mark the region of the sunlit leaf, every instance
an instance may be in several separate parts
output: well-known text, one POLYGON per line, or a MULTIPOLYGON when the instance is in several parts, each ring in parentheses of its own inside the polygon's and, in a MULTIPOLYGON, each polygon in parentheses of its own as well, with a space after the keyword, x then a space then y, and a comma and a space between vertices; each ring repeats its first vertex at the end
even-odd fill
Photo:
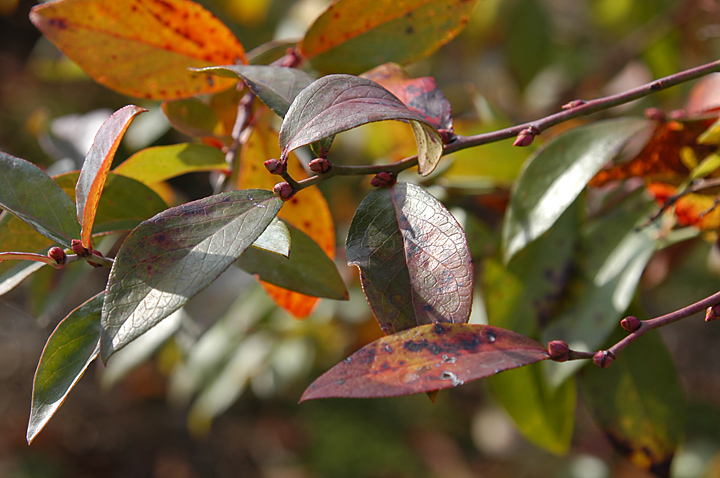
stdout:
POLYGON ((634 135, 649 124, 647 120, 633 119, 615 119, 595 123, 570 130, 559 136, 538 152, 529 160, 519 179, 506 214, 503 229, 503 247, 506 262, 510 260, 512 256, 546 231, 575 199, 606 162, 615 157, 634 135))
POLYGON ((253 248, 264 251, 283 256, 286 258, 290 255, 291 237, 290 232, 287 225, 282 221, 276 217, 252 244, 253 248))
MULTIPOLYGON (((53 241, 39 233, 28 224, 7 212, 1 212, 0 217, 0 252, 25 251, 44 253, 53 245, 53 241)), ((44 264, 24 262, 18 263, 8 261, 0 264, 0 296, 11 290, 31 274, 41 268, 44 264)))
POLYGON ((232 81, 221 79, 212 82, 207 76, 193 77, 188 72, 188 68, 245 62, 244 49, 228 28, 198 3, 186 0, 61 0, 35 6, 29 16, 36 27, 62 51, 96 81, 110 88, 131 96, 158 99, 171 99, 224 90, 233 85, 232 81))
POLYGON ((97 209, 109 170, 122 137, 134 117, 147 110, 133 105, 129 105, 117 111, 107 120, 102 125, 96 135, 92 146, 89 151, 82 168, 76 186, 76 195, 77 217, 82 227, 81 240, 84 247, 91 248, 90 239, 97 209))
POLYGON ((468 320, 472 304, 473 268, 465 233, 450 212, 434 197, 417 185, 401 182, 392 187, 373 190, 360 204, 351 224, 346 243, 346 253, 348 264, 357 266, 360 270, 364 292, 376 318, 384 331, 389 334, 420 325, 442 322, 464 323, 468 320))
POLYGON ((331 3, 307 31, 299 46, 300 53, 309 60, 314 68, 326 73, 350 73, 357 74, 386 62, 406 63, 426 57, 451 40, 464 28, 477 0, 407 0, 403 1, 381 0, 370 2, 362 0, 340 0, 331 3))
POLYGON ((80 238, 80 227, 74 211, 75 207, 72 201, 51 178, 33 164, 24 160, 0 152, 0 207, 6 210, 27 223, 44 236, 66 247, 70 247, 72 239, 80 238))
POLYGON ((545 347, 531 339, 511 331, 484 325, 454 324, 438 324, 424 325, 383 337, 367 345, 325 373, 308 387, 300 400, 335 397, 354 398, 366 398, 385 397, 414 394, 450 388, 472 381, 549 358, 545 347))
POLYGON ((116 174, 129 177, 146 184, 152 184, 188 173, 202 171, 226 170, 228 166, 223 153, 216 148, 199 144, 181 143, 172 145, 151 147, 142 150, 136 153, 119 165, 112 171, 116 174))
MULTIPOLYGON (((586 368, 580 381, 583 399, 591 415, 619 452, 626 457, 637 467, 650 471, 660 477, 669 477, 672 459, 683 438, 685 426, 685 406, 682 387, 669 352, 657 332, 650 332, 617 355, 617 359, 606 369, 591 367, 586 368)), ((616 334, 618 340, 622 337, 616 334)))
POLYGON ((59 408, 70 391, 81 377, 88 366, 97 357, 100 346, 100 316, 104 293, 99 293, 74 310, 60 322, 48 340, 42 353, 34 379, 32 404, 27 432, 28 444, 33 440, 59 408))
POLYGON ((276 215, 283 202, 269 191, 259 190, 242 190, 212 196, 168 209, 141 224, 127 238, 118 252, 109 277, 102 319, 103 330, 102 353, 104 360, 163 319, 184 305, 187 301, 213 281, 236 260, 239 255, 256 240, 276 215))
POLYGON ((209 67, 198 71, 215 75, 242 79, 259 99, 281 117, 285 116, 291 104, 300 91, 312 83, 313 79, 310 75, 300 69, 275 66, 235 65, 218 67, 209 67))
POLYGON ((430 174, 439 159, 442 148, 442 142, 439 135, 424 117, 412 111, 396 97, 379 85, 367 79, 348 75, 329 75, 314 82, 298 94, 287 113, 280 132, 280 145, 283 157, 295 149, 352 128, 371 122, 386 120, 412 120, 427 125, 420 137, 429 144, 422 152, 419 143, 418 154, 419 172, 424 175, 430 174))
POLYGON ((224 130, 224 126, 221 122, 213 108, 196 98, 188 98, 186 99, 179 99, 165 102, 160 106, 163 112, 174 128, 189 136, 196 137, 212 137, 230 133, 224 130))
POLYGON ((55 266, 57 265, 57 262, 46 255, 33 253, 23 252, 0 252, 0 263, 6 261, 33 261, 55 266))

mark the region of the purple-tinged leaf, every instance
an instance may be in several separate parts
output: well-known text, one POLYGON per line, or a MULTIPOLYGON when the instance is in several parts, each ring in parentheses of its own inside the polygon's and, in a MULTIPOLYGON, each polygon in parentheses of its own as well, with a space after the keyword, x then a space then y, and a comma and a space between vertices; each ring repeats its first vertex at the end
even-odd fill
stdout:
POLYGON ((378 189, 370 193, 360 205, 352 221, 346 243, 347 264, 358 266, 365 295, 382 329, 388 334, 420 325, 442 322, 464 323, 468 321, 472 303, 473 289, 473 274, 472 261, 464 231, 447 209, 435 198, 417 185, 401 182, 390 188, 378 189))
POLYGON ((261 234, 277 214, 283 201, 266 190, 241 190, 212 196, 168 209, 139 225, 127 238, 118 252, 108 282, 102 318, 103 331, 102 354, 104 360, 181 307, 196 294, 212 282, 240 256, 261 234))
POLYGON ((300 92, 295 99, 287 112, 280 131, 280 144, 282 157, 286 157, 289 152, 300 147, 367 123, 386 120, 398 120, 413 121, 424 124, 422 128, 418 125, 413 128, 418 142, 418 156, 419 172, 423 175, 430 174, 439 160, 442 153, 442 140, 429 122, 421 115, 412 111, 401 101, 386 89, 370 80, 350 75, 330 75, 321 78, 300 92), (427 143, 421 147, 420 141, 427 143))
POLYGON ((0 262, 14 260, 20 260, 40 262, 58 268, 58 263, 46 255, 33 253, 15 252, 0 252, 0 262))
POLYGON ((27 161, 0 152, 0 207, 27 223, 44 236, 66 247, 70 247, 72 239, 80 237, 80 228, 74 212, 75 206, 70 198, 54 181, 35 165, 27 161))
POLYGON ((309 386, 299 401, 312 399, 336 397, 349 398, 373 398, 406 395, 433 391, 450 388, 472 381, 549 358, 546 348, 539 343, 525 336, 500 328, 483 325, 457 324, 438 324, 424 325, 381 338, 367 345, 325 373, 309 386))
POLYGON ((27 433, 28 444, 33 440, 59 408, 70 391, 81 377, 88 366, 98 356, 101 332, 100 317, 104 293, 99 293, 74 310, 60 322, 49 338, 42 353, 34 379, 32 403, 27 433))

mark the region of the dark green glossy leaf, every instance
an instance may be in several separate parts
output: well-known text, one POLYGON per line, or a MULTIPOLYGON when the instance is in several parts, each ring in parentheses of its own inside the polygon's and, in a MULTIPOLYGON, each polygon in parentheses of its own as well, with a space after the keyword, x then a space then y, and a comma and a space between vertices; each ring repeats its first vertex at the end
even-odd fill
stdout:
POLYGON ((32 404, 27 433, 28 444, 33 440, 59 408, 70 391, 99 352, 101 331, 100 317, 104 293, 100 293, 77 308, 59 323, 45 345, 34 379, 32 404))
POLYGON ((611 159, 617 154, 634 135, 649 124, 648 120, 638 119, 615 119, 595 123, 570 130, 556 138, 532 157, 521 174, 507 210, 503 227, 503 246, 506 261, 549 228, 580 193, 591 178, 611 159))
POLYGON ((103 330, 102 355, 104 360, 163 319, 181 307, 192 297, 212 282, 228 267, 257 239, 276 215, 282 205, 282 201, 266 190, 241 190, 212 196, 168 209, 139 225, 127 238, 118 252, 109 277, 102 319, 103 330))
MULTIPOLYGON (((657 332, 651 331, 621 352, 608 368, 587 367, 581 376, 580 381, 583 399, 590 413, 618 451, 638 467, 648 470, 661 477, 669 477, 671 461, 683 438, 685 426, 685 406, 682 387, 669 352, 657 332)), ((621 339, 623 335, 617 334, 614 338, 621 339)))
POLYGON ((116 174, 132 178, 145 184, 152 184, 188 173, 202 171, 227 170, 228 166, 224 153, 218 149, 207 145, 186 143, 172 145, 151 147, 142 150, 136 153, 119 165, 112 171, 116 174))
POLYGON ((436 322, 464 323, 468 320, 472 302, 473 274, 472 261, 464 232, 458 223, 439 201, 420 187, 413 184, 399 182, 394 187, 374 190, 362 201, 352 221, 346 243, 347 264, 359 266, 364 291, 375 316, 383 329, 388 334, 420 325, 436 322))
POLYGON ((292 102, 301 91, 313 82, 313 77, 299 69, 276 66, 242 65, 229 65, 218 67, 209 67, 197 71, 215 75, 242 79, 259 99, 281 117, 285 116, 292 102))
POLYGON ((164 102, 161 106, 163 112, 173 127, 183 133, 193 137, 210 137, 222 135, 224 129, 217 114, 210 106, 196 98, 188 98, 169 101, 164 102))
POLYGON ((348 293, 344 283, 333 261, 329 258, 315 241, 295 227, 288 225, 291 239, 291 246, 289 259, 274 253, 252 248, 247 249, 239 258, 236 265, 250 273, 257 275, 259 279, 283 288, 315 297, 324 297, 339 300, 348 300, 348 293))
POLYGON ((287 112, 280 131, 280 145, 283 157, 293 150, 336 134, 367 123, 386 120, 404 120, 422 123, 413 127, 418 145, 418 156, 419 172, 424 175, 430 174, 439 160, 442 149, 442 142, 438 133, 421 115, 412 111, 400 100, 378 84, 363 78, 347 75, 329 75, 314 82, 298 94, 287 112))
POLYGON ((468 382, 550 358, 544 346, 525 336, 506 330, 484 325, 456 324, 438 324, 424 325, 383 337, 367 345, 331 369, 311 384, 302 396, 301 401, 312 399, 336 397, 351 398, 367 398, 386 397, 428 392, 455 387, 468 382))
POLYGON ((80 239, 80 227, 75 212, 75 206, 72 200, 60 188, 54 181, 36 166, 29 162, 0 152, 0 206, 29 224, 40 233, 52 240, 66 247, 70 247, 72 239, 80 239))

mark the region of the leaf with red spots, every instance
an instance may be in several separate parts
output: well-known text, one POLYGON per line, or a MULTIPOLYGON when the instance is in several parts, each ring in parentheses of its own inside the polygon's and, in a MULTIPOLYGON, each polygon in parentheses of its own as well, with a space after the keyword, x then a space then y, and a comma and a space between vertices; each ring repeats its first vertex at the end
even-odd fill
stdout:
POLYGON ((422 116, 437 130, 453 131, 453 123, 451 105, 432 77, 410 78, 398 65, 390 63, 378 67, 366 73, 363 77, 372 80, 385 88, 392 93, 405 104, 408 108, 422 116))
POLYGON ((367 345, 325 373, 309 386, 299 401, 322 398, 340 397, 345 398, 373 398, 406 395, 433 391, 450 388, 511 369, 548 359, 547 349, 539 343, 521 334, 492 326, 463 324, 438 324, 424 325, 381 338, 367 345))
POLYGON ((106 290, 102 316, 103 335, 101 349, 104 360, 181 307, 196 294, 212 282, 240 256, 261 234, 274 218, 282 205, 282 201, 267 190, 241 190, 212 196, 165 210, 136 227, 121 245, 110 273, 106 290))
POLYGON ((455 37, 465 26, 477 0, 378 0, 371 2, 364 0, 336 0, 315 20, 298 47, 301 54, 308 59, 314 68, 326 73, 348 73, 357 74, 386 62, 408 63, 428 56, 455 37))
POLYGON ((467 240, 464 231, 447 209, 435 198, 419 186, 409 183, 400 182, 390 188, 377 189, 369 194, 359 206, 350 226, 346 244, 347 263, 359 267, 364 292, 376 318, 385 333, 390 334, 417 326, 437 322, 464 323, 468 321, 472 303, 473 289, 473 268, 467 240))
POLYGON ((158 99, 174 99, 204 93, 223 91, 235 83, 231 80, 219 78, 214 80, 204 75, 190 75, 187 69, 241 62, 245 63, 245 53, 243 47, 227 27, 199 4, 188 0, 60 0, 35 6, 30 13, 30 19, 39 30, 93 79, 107 87, 131 96, 158 99))
POLYGON ((91 248, 90 239, 101 194, 105 184, 109 170, 122 137, 135 116, 147 110, 133 105, 129 105, 117 111, 101 126, 85 159, 76 187, 76 196, 77 216, 82 228, 81 237, 82 245, 87 248, 91 248))
POLYGON ((429 175, 438 164, 443 151, 442 141, 439 134, 425 117, 410 109, 400 100, 384 88, 371 80, 349 75, 329 75, 314 82, 298 94, 286 114, 280 132, 280 145, 283 157, 293 150, 339 133, 368 123, 387 120, 405 120, 411 124, 418 148, 418 171, 423 175, 429 175))

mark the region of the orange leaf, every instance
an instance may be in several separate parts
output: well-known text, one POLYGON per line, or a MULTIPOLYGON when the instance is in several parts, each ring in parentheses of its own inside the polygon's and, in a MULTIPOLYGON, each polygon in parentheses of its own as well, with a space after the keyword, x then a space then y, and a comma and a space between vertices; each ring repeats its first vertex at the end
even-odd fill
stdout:
MULTIPOLYGON (((335 234, 334 225, 327 202, 317 187, 305 188, 285 202, 278 216, 299 229, 313 239, 332 260, 335 256, 335 234)), ((274 131, 263 121, 258 121, 242 151, 242 164, 238 176, 238 188, 252 188, 271 189, 282 178, 270 174, 262 164, 268 159, 280 157, 278 133, 274 131)), ((263 287, 278 305, 298 318, 303 318, 310 314, 317 303, 318 299, 262 282, 263 287)), ((297 180, 302 179, 308 176, 298 159, 291 153, 288 158, 288 173, 297 180)))
MULTIPOLYGON (((674 211, 677 222, 680 226, 694 226, 702 230, 712 230, 720 227, 720 210, 715 202, 717 196, 702 194, 688 194, 677 199, 674 205, 674 211)), ((651 194, 660 205, 666 204, 669 199, 677 193, 677 188, 668 184, 658 183, 652 183, 648 185, 648 189, 651 194)))
POLYGON ((188 67, 198 68, 246 61, 243 47, 226 26, 200 5, 188 0, 61 0, 38 5, 31 10, 30 19, 39 30, 93 79, 107 87, 131 96, 158 99, 171 99, 224 90, 237 82, 229 79, 213 78, 206 75, 190 76, 188 67))

